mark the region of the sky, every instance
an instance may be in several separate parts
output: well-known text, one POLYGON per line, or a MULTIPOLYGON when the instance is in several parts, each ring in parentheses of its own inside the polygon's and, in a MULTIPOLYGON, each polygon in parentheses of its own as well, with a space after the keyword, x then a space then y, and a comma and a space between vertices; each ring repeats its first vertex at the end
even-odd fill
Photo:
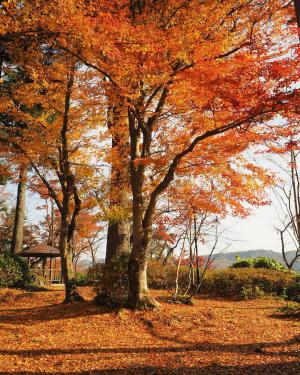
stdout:
MULTIPOLYGON (((270 204, 252 209, 252 214, 245 219, 241 219, 230 216, 223 221, 223 226, 229 228, 225 236, 230 238, 227 242, 228 246, 228 251, 240 251, 261 249, 281 252, 281 241, 278 229, 282 229, 283 224, 280 219, 283 217, 279 202, 271 188, 266 192, 266 196, 270 204)), ((282 180, 281 184, 289 181, 289 175, 286 169, 289 163, 288 158, 284 159, 280 156, 265 154, 254 154, 249 156, 253 162, 275 173, 277 178, 282 180)), ((291 243, 287 242, 287 250, 292 250, 291 243)))
POLYGON ((280 237, 275 228, 280 226, 280 222, 277 215, 274 205, 264 206, 253 210, 253 214, 245 219, 239 219, 229 216, 222 225, 229 228, 225 235, 230 239, 227 242, 229 247, 228 247, 227 251, 240 251, 260 249, 271 250, 281 252, 281 244, 280 237))

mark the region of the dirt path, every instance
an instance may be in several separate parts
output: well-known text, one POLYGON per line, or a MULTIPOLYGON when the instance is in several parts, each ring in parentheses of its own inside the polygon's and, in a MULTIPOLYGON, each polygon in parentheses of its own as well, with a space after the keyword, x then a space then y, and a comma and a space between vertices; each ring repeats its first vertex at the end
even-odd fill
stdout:
MULTIPOLYGON (((2 290, 0 294, 0 374, 217 374, 282 374, 300 374, 300 322, 295 320, 281 319, 276 312, 283 302, 271 300, 264 300, 240 302, 198 299, 196 306, 171 305, 162 302, 162 310, 158 312, 135 313, 130 311, 108 312, 96 307, 90 302, 79 303, 71 306, 61 305, 63 294, 58 291, 33 293, 2 290)), ((85 287, 84 292, 86 299, 92 299, 92 291, 85 287)), ((154 291, 157 298, 163 296, 164 292, 154 291)))

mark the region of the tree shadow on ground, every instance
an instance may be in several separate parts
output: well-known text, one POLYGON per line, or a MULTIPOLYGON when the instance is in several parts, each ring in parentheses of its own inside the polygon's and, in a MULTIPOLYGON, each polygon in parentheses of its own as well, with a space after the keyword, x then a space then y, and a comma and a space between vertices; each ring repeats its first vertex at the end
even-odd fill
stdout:
MULTIPOLYGON (((300 344, 298 350, 274 350, 267 350, 284 346, 287 347, 300 343, 299 337, 295 336, 294 338, 286 341, 280 342, 255 343, 245 344, 226 344, 205 342, 191 343, 181 340, 176 340, 177 344, 181 343, 181 346, 171 346, 127 347, 115 347, 111 348, 107 347, 95 348, 80 347, 76 348, 60 348, 23 349, 0 349, 0 355, 10 355, 22 357, 35 357, 39 358, 43 356, 68 355, 97 354, 141 354, 154 353, 158 354, 169 353, 178 353, 193 352, 197 351, 202 352, 223 353, 252 354, 258 354, 268 356, 277 356, 300 357, 300 344)), ((172 339, 160 336, 161 339, 172 340, 172 339)))
MULTIPOLYGON (((270 316, 270 318, 278 319, 293 320, 299 321, 300 317, 300 308, 299 306, 298 310, 288 309, 288 308, 284 310, 278 311, 270 316)), ((300 374, 300 371, 299 372, 300 374)))
MULTIPOLYGON (((149 375, 160 374, 168 375, 166 374, 182 375, 186 374, 191 375, 191 374, 210 375, 241 375, 239 374, 248 375, 268 375, 266 374, 279 375, 286 374, 290 375, 295 374, 295 375, 299 374, 299 362, 273 362, 266 364, 234 366, 225 366, 218 364, 212 364, 207 366, 187 367, 183 367, 171 368, 154 366, 126 368, 106 369, 101 369, 82 371, 72 371, 58 372, 59 374, 66 375, 83 375, 114 374, 112 375, 121 374, 123 375, 128 374, 145 374, 149 375)), ((27 375, 31 374, 40 375, 46 375, 57 374, 57 372, 52 372, 22 371, 17 373, 20 375, 27 375)), ((12 374, 16 372, 0 372, 0 374, 12 374)))
MULTIPOLYGON (((246 310, 273 310, 278 308, 278 306, 275 302, 274 305, 266 306, 238 306, 237 304, 240 303, 242 303, 246 301, 237 298, 223 297, 207 295, 197 295, 193 297, 199 304, 203 301, 207 301, 220 302, 222 305, 215 305, 210 309, 220 309, 229 311, 246 310), (227 303, 232 303, 236 302, 236 304, 234 307, 224 306, 224 302, 227 303)), ((164 303, 179 305, 184 306, 185 304, 173 301, 172 299, 173 295, 170 293, 169 295, 155 296, 155 299, 160 302, 166 302, 164 303)))
MULTIPOLYGON (((206 343, 194 344, 199 348, 196 350, 203 351, 213 351, 238 352, 243 353, 247 352, 251 353, 257 353, 271 355, 289 355, 293 357, 300 357, 300 335, 295 335, 292 339, 282 342, 265 342, 261 343, 239 344, 224 344, 212 343, 208 342, 206 343), (267 352, 266 349, 273 347, 294 345, 299 344, 299 350, 292 352, 267 352), (224 350, 218 350, 221 346, 224 350)), ((192 342, 176 337, 165 336, 156 331, 153 324, 150 320, 145 319, 144 317, 140 317, 140 320, 151 335, 161 341, 173 342, 184 347, 188 347, 192 342)), ((300 373, 300 364, 299 366, 299 375, 300 373)), ((182 337, 182 331, 181 334, 182 337)))
POLYGON ((32 324, 54 320, 62 320, 103 314, 108 313, 118 312, 118 309, 112 309, 96 306, 93 301, 83 301, 81 302, 74 302, 71 304, 65 304, 61 303, 31 308, 17 308, 0 310, 0 323, 12 324, 17 325, 32 324))

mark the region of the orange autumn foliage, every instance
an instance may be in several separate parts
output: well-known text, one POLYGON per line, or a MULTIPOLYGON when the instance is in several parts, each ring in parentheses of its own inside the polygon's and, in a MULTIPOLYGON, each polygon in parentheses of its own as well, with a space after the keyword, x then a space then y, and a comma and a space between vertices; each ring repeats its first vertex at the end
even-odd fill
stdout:
MULTIPOLYGON (((49 2, 37 0, 24 3, 22 10, 12 1, 7 1, 1 15, 3 21, 0 32, 7 43, 17 42, 22 34, 30 43, 38 37, 46 44, 92 69, 97 77, 89 86, 91 91, 103 95, 106 108, 118 102, 128 114, 127 119, 116 126, 113 131, 128 136, 130 147, 127 166, 120 163, 121 167, 129 170, 132 193, 133 245, 129 265, 131 302, 134 307, 142 308, 155 304, 149 297, 146 283, 147 251, 158 200, 175 184, 185 186, 185 180, 192 177, 203 189, 213 180, 215 184, 215 193, 222 206, 231 206, 238 215, 247 214, 241 201, 257 204, 264 185, 269 185, 269 177, 241 159, 241 154, 250 147, 274 141, 283 134, 296 128, 299 120, 299 89, 297 85, 299 78, 299 51, 297 35, 294 28, 289 26, 294 8, 282 0, 262 1, 231 0, 222 2, 216 0, 194 1, 171 0, 165 1, 102 1, 98 2, 73 0, 49 2)), ((119 156, 107 148, 107 161, 119 156)), ((37 75, 34 79, 38 83, 42 78, 37 75)))

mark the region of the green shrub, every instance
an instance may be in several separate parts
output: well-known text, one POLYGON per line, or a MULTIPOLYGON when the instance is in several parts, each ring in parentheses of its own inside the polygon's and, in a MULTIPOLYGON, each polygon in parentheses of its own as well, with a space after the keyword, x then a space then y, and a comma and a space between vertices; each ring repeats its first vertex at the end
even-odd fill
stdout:
POLYGON ((27 265, 19 256, 7 253, 2 253, 0 256, 0 287, 20 287, 24 286, 28 283, 29 279, 29 273, 27 265))
POLYGON ((265 292, 258 286, 254 286, 250 285, 252 286, 246 286, 242 287, 241 296, 242 299, 247 300, 252 300, 264 297, 265 296, 265 292))
POLYGON ((209 271, 203 281, 202 287, 201 291, 210 295, 241 299, 251 299, 263 296, 263 294, 268 295, 282 295, 285 289, 290 287, 295 284, 295 276, 292 274, 270 269, 256 269, 252 268, 246 269, 231 269, 216 271, 209 271))
POLYGON ((299 277, 296 282, 292 285, 289 286, 285 289, 284 294, 285 299, 300 303, 300 282, 299 277))
POLYGON ((236 258, 236 262, 232 264, 229 268, 253 268, 254 266, 254 259, 256 258, 252 258, 242 259, 238 256, 236 258))
POLYGON ((93 282, 90 278, 88 274, 76 273, 72 279, 73 284, 76 286, 88 286, 93 284, 93 282))
MULTIPOLYGON (((250 258, 245 260, 241 260, 241 265, 249 264, 253 266, 234 267, 224 270, 216 270, 207 272, 202 284, 200 292, 214 296, 239 299, 253 299, 260 298, 266 295, 273 295, 282 296, 285 289, 296 301, 299 296, 300 282, 297 290, 295 286, 296 278, 292 273, 283 272, 275 260, 275 264, 267 258, 250 258), (261 268, 254 267, 254 260, 261 268)), ((177 269, 176 265, 169 265, 163 266, 159 261, 150 261, 148 267, 148 284, 150 288, 171 290, 175 288, 176 274, 177 269)), ((179 287, 180 293, 185 292, 188 286, 189 282, 188 274, 189 266, 181 266, 179 274, 179 287)))
POLYGON ((281 264, 281 263, 273 259, 265 257, 250 258, 242 259, 238 256, 236 258, 236 262, 232 264, 229 268, 263 268, 282 271, 287 269, 281 264))
POLYGON ((39 285, 34 282, 30 281, 26 284, 26 290, 32 292, 41 292, 46 291, 48 290, 46 286, 39 285))
POLYGON ((95 288, 97 294, 95 298, 95 303, 98 305, 114 308, 123 306, 126 304, 128 295, 128 287, 129 283, 128 276, 128 269, 129 253, 123 253, 118 257, 110 261, 109 264, 101 265, 97 270, 98 274, 96 275, 98 282, 97 286, 95 288))

